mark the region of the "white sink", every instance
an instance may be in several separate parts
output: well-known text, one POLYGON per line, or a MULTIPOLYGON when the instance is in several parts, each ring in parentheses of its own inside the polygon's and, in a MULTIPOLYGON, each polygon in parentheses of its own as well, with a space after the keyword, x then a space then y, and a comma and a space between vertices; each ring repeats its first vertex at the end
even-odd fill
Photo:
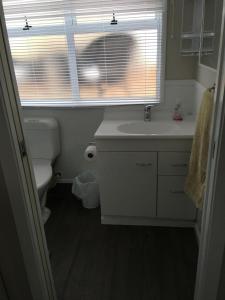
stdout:
POLYGON ((152 121, 148 122, 142 121, 135 121, 137 122, 132 122, 121 124, 118 126, 118 130, 121 132, 129 134, 133 134, 150 135, 161 135, 170 134, 175 131, 176 126, 175 122, 174 124, 167 122, 152 121))
POLYGON ((145 122, 144 120, 103 120, 96 133, 95 134, 95 139, 106 139, 110 138, 121 139, 129 139, 133 138, 138 139, 148 138, 153 139, 169 139, 173 138, 180 139, 188 139, 192 138, 195 130, 195 121, 192 119, 187 119, 180 122, 176 122, 170 119, 165 118, 162 120, 154 120, 145 122))

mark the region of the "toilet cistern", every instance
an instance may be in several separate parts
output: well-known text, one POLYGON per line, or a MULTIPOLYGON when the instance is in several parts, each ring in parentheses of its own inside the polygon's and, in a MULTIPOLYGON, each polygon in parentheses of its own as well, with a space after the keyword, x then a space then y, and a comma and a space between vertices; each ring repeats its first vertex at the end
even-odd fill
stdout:
POLYGON ((148 106, 147 104, 144 108, 144 121, 151 121, 151 112, 152 106, 150 103, 148 106))
POLYGON ((41 208, 43 221, 46 222, 50 215, 50 210, 46 206, 47 196, 47 192, 53 177, 53 166, 56 160, 60 153, 60 145, 59 126, 57 120, 53 118, 24 118, 24 125, 25 135, 30 152, 33 167, 37 190, 39 197, 41 208))

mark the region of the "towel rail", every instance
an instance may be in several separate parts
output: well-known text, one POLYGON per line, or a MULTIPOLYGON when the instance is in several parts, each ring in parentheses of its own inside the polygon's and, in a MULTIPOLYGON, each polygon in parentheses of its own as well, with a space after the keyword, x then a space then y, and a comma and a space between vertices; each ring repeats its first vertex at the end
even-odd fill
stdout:
POLYGON ((212 87, 209 88, 210 93, 211 92, 214 92, 216 87, 216 86, 215 82, 212 87))

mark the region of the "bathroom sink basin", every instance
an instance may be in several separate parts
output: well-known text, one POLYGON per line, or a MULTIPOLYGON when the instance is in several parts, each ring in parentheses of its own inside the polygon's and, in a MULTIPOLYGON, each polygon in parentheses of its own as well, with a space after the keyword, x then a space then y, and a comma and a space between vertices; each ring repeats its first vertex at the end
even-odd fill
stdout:
POLYGON ((144 139, 142 138, 151 139, 188 139, 192 138, 195 130, 195 122, 192 118, 179 122, 174 121, 165 116, 163 119, 155 119, 146 123, 144 120, 104 120, 99 127, 95 135, 95 139, 110 139, 108 138, 117 139, 144 139))
POLYGON ((162 122, 152 121, 148 122, 140 121, 135 121, 137 122, 132 122, 121 124, 118 126, 118 130, 121 132, 129 134, 133 134, 150 135, 160 135, 169 134, 174 131, 175 123, 174 125, 168 122, 162 122))

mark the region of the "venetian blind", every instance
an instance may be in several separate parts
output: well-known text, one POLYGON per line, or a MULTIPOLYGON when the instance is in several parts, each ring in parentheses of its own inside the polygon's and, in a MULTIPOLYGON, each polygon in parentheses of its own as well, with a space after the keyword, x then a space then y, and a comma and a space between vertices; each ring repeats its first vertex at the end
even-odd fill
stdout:
POLYGON ((163 36, 165 4, 163 0, 102 0, 98 1, 90 0, 4 0, 3 3, 12 56, 21 100, 23 104, 39 105, 57 104, 61 105, 72 104, 93 104, 160 102, 161 88, 163 76, 163 36))

